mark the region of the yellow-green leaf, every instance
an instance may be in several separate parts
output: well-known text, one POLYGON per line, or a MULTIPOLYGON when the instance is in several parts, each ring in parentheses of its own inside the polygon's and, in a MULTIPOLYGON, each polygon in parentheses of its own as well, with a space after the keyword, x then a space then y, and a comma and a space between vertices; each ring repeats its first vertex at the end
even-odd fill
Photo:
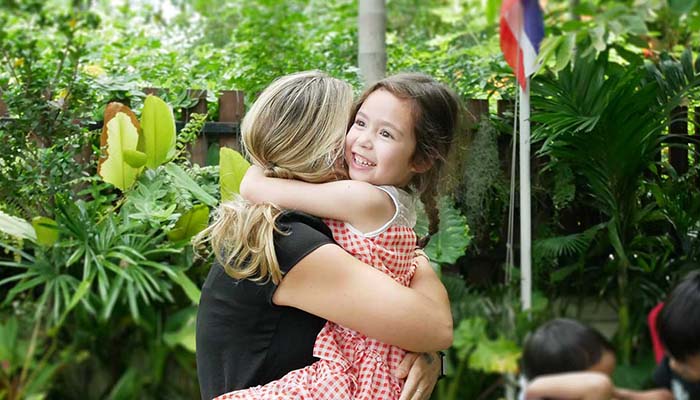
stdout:
POLYGON ((200 204, 185 212, 177 221, 174 228, 167 234, 169 239, 173 241, 187 240, 207 227, 209 219, 209 209, 206 205, 200 204))
POLYGON ((518 369, 518 361, 521 355, 521 351, 515 343, 502 337, 496 340, 486 340, 479 343, 474 351, 469 358, 469 364, 471 368, 480 370, 491 373, 517 373, 518 369))
POLYGON ((238 152, 230 148, 222 147, 220 151, 220 181, 221 201, 230 200, 234 195, 240 193, 240 184, 242 179, 250 165, 250 163, 238 152))
POLYGON ((45 246, 51 246, 57 241, 59 234, 57 227, 57 223, 52 219, 47 217, 42 216, 38 216, 32 219, 32 225, 36 233, 37 244, 38 243, 45 246))
POLYGON ((101 154, 98 166, 98 174, 107 182, 124 191, 133 185, 141 169, 130 166, 124 159, 124 150, 137 150, 140 126, 134 114, 128 107, 118 103, 109 103, 105 110, 104 117, 104 124, 101 137, 101 154))
POLYGON ((171 108, 161 99, 152 95, 148 95, 145 100, 142 113, 141 122, 143 133, 139 146, 139 150, 143 151, 147 157, 146 164, 148 168, 154 169, 172 158, 175 153, 176 134, 175 133, 175 122, 171 108))
POLYGON ((134 168, 139 168, 146 164, 147 158, 146 154, 137 150, 126 149, 123 152, 124 161, 130 166, 134 168))

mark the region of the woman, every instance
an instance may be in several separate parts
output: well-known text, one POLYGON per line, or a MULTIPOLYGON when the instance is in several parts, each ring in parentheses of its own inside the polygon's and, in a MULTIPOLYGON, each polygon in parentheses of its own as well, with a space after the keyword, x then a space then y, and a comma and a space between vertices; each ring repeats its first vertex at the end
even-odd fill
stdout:
MULTIPOLYGON (((234 390, 268 382, 313 362, 312 351, 315 338, 327 319, 384 342, 415 352, 432 352, 449 346, 452 339, 452 320, 445 290, 425 259, 418 257, 416 272, 409 287, 402 286, 381 272, 358 261, 333 242, 331 232, 319 219, 299 213, 285 212, 270 204, 254 205, 238 198, 221 206, 215 222, 199 236, 199 241, 210 240, 217 258, 203 287, 197 322, 197 360, 202 398, 209 398, 234 390)), ((241 127, 243 147, 255 163, 265 168, 267 176, 298 179, 310 182, 325 182, 337 177, 335 166, 341 155, 353 94, 348 84, 317 72, 306 72, 283 77, 266 89, 248 112, 241 127)), ((435 381, 435 357, 418 357, 413 355, 404 360, 399 369, 411 369, 401 397, 422 399, 427 397, 435 381)))

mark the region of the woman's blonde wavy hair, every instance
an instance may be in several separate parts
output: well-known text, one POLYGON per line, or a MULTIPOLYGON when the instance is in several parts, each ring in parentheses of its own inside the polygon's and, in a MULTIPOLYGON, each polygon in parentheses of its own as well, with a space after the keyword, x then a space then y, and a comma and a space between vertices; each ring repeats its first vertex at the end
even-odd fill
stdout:
MULTIPOLYGON (((261 93, 244 118, 241 127, 241 135, 243 147, 250 160, 265 169, 265 174, 270 177, 297 179, 317 183, 332 180, 336 173, 336 165, 342 155, 343 145, 352 104, 352 89, 347 83, 316 71, 291 74, 277 79, 261 93)), ((210 242, 216 258, 232 278, 266 282, 270 280, 279 285, 282 275, 275 253, 273 238, 275 232, 282 233, 274 226, 282 210, 269 203, 253 204, 237 196, 232 200, 221 204, 217 210, 212 224, 195 238, 195 244, 210 242)))

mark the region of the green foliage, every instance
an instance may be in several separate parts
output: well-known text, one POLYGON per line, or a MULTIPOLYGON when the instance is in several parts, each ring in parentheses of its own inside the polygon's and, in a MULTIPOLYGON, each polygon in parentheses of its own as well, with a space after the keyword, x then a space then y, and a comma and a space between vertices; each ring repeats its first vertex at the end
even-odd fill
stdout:
POLYGON ((447 197, 442 197, 439 201, 439 216, 440 220, 438 232, 433 235, 425 249, 426 254, 430 257, 431 261, 440 264, 454 264, 464 253, 471 239, 469 232, 469 228, 464 217, 455 209, 451 200, 447 197))
MULTIPOLYGON (((556 76, 543 76, 533 82, 533 106, 540 110, 531 118, 539 123, 532 140, 543 142, 539 153, 548 159, 546 170, 571 169, 582 184, 582 195, 591 207, 598 209, 605 217, 604 228, 607 233, 606 247, 610 253, 610 265, 617 275, 615 280, 605 279, 603 292, 615 293, 620 319, 618 335, 623 360, 630 361, 632 334, 629 314, 646 314, 643 308, 630 313, 629 305, 634 303, 634 293, 629 286, 638 272, 642 276, 654 271, 637 268, 636 260, 650 245, 659 251, 659 246, 638 238, 639 228, 644 224, 657 219, 653 204, 645 206, 641 203, 640 188, 644 174, 655 162, 664 139, 663 128, 668 124, 671 109, 679 103, 682 96, 697 90, 700 80, 700 75, 694 69, 690 52, 686 51, 679 61, 667 57, 657 66, 648 62, 645 66, 623 66, 609 60, 605 53, 594 59, 578 55, 576 60, 556 76)), ((590 229, 580 236, 575 235, 550 241, 540 241, 538 251, 545 252, 555 246, 562 255, 567 252, 571 254, 587 251, 599 226, 590 229)), ((561 279, 577 268, 572 265, 558 275, 556 279, 561 279)))
POLYGON ((22 218, 40 214, 50 216, 53 197, 71 190, 82 171, 82 167, 72 161, 87 144, 86 130, 77 123, 90 114, 94 98, 89 86, 91 80, 81 73, 82 61, 86 53, 90 30, 97 26, 99 19, 85 7, 70 8, 53 6, 42 1, 27 0, 18 2, 5 2, 0 9, 0 92, 14 119, 0 125, 0 186, 4 188, 18 188, 17 192, 0 191, 0 202, 11 202, 22 210, 22 218))

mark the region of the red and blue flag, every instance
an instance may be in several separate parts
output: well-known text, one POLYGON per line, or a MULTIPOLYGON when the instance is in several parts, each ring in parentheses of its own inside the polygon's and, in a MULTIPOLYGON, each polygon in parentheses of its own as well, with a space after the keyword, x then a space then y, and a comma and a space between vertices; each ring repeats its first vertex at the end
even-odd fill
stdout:
POLYGON ((503 0, 500 17, 500 45, 506 61, 513 69, 522 88, 526 88, 527 78, 535 72, 538 66, 537 60, 540 44, 544 36, 544 27, 542 11, 537 0, 503 0))

